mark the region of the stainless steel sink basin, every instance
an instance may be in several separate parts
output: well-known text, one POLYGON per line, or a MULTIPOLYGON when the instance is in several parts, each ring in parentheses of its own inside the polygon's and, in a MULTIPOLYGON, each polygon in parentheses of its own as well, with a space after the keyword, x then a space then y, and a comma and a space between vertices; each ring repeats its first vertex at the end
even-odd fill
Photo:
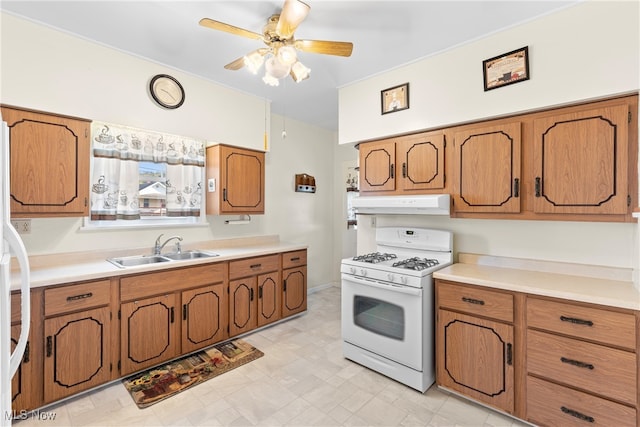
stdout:
POLYGON ((168 262, 172 261, 164 256, 152 255, 139 255, 135 256, 109 258, 106 260, 120 268, 136 266, 158 263, 164 262, 168 262))
POLYGON ((214 257, 220 255, 211 252, 196 250, 190 250, 179 253, 175 253, 160 255, 140 255, 121 257, 107 258, 108 261, 120 268, 132 267, 151 264, 185 260, 190 260, 214 257))
POLYGON ((188 260, 206 258, 218 256, 218 254, 204 251, 194 250, 189 250, 191 251, 186 251, 179 253, 166 254, 162 256, 173 260, 188 260))

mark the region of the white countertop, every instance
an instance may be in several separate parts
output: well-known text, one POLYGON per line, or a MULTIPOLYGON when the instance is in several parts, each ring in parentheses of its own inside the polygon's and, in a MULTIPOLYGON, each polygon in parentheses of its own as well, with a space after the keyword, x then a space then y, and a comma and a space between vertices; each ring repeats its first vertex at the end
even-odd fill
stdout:
MULTIPOLYGON (((220 256, 199 259, 167 262, 133 267, 120 268, 105 260, 110 257, 149 254, 150 248, 47 255, 29 257, 31 276, 31 288, 67 283, 121 276, 201 264, 221 262, 236 259, 306 249, 308 245, 282 242, 275 236, 260 237, 204 242, 194 245, 184 246, 182 250, 198 249, 216 253, 220 256)), ((12 273, 11 290, 19 290, 19 274, 15 269, 12 273)))
MULTIPOLYGON (((576 264, 568 264, 564 272, 561 268, 537 269, 530 269, 526 263, 521 264, 523 268, 514 268, 517 263, 501 263, 492 257, 494 262, 481 263, 482 256, 470 256, 460 255, 460 259, 465 262, 457 263, 437 271, 433 273, 434 278, 483 286, 506 290, 583 302, 636 310, 640 310, 640 293, 631 280, 619 280, 623 275, 607 272, 599 275, 595 273, 592 277, 577 274, 580 269, 576 264)), ((589 270, 592 266, 585 266, 585 270, 589 270)))

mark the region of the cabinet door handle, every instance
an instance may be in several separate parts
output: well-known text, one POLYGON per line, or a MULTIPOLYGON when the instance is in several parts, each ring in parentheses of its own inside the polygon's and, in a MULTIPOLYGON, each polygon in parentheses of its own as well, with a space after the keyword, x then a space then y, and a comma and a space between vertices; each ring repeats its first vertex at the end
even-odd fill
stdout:
POLYGON ((407 167, 406 162, 403 162, 402 167, 402 177, 405 178, 407 177, 407 167))
POLYGON ((52 336, 47 336, 46 339, 46 357, 51 357, 53 349, 52 348, 53 343, 52 342, 52 336))
POLYGON ((262 267, 261 263, 256 264, 250 265, 250 268, 253 269, 261 268, 262 267))
POLYGON ((94 295, 90 292, 89 293, 81 294, 73 296, 70 296, 66 298, 67 302, 71 302, 73 301, 85 299, 90 298, 94 295))
POLYGON ((511 343, 507 343, 506 350, 506 362, 508 365, 512 365, 513 363, 513 346, 511 343))
POLYGON ((579 419, 585 421, 592 423, 596 420, 592 417, 581 413, 575 410, 563 406, 560 408, 563 413, 570 415, 579 419))
POLYGON ((30 360, 30 341, 27 341, 24 352, 23 359, 22 363, 28 363, 30 360))
POLYGON ((585 320, 577 318, 568 317, 564 316, 560 316, 560 320, 564 322, 567 322, 575 324, 589 326, 593 326, 593 322, 589 320, 585 320))
POLYGON ((390 166, 390 177, 393 178, 394 178, 394 172, 395 166, 396 165, 392 164, 390 166))
POLYGON ((287 282, 286 280, 287 279, 283 280, 283 292, 286 292, 287 290, 287 282))
POLYGON ((186 321, 188 316, 187 312, 188 308, 187 304, 183 304, 183 320, 185 320, 186 321))
POLYGON ((486 303, 482 300, 465 297, 461 297, 462 301, 465 302, 472 304, 480 305, 484 305, 486 303))
POLYGON ((175 320, 175 316, 174 307, 171 307, 170 310, 170 323, 172 323, 173 324, 175 320))
POLYGON ((260 286, 258 289, 258 298, 261 299, 263 298, 263 286, 260 286))
POLYGON ((540 177, 536 177, 535 180, 535 197, 540 197, 541 195, 541 179, 540 177))
POLYGON ((514 178, 514 187, 513 189, 514 197, 518 198, 519 196, 519 178, 514 178))
POLYGON ((225 187, 223 190, 223 201, 227 201, 227 191, 225 187))
POLYGON ((563 364, 564 363, 572 365, 581 368, 585 368, 591 370, 595 369, 593 364, 591 364, 563 357, 559 358, 563 364))
POLYGON ((253 301, 254 299, 254 290, 252 287, 250 290, 250 301, 253 301))

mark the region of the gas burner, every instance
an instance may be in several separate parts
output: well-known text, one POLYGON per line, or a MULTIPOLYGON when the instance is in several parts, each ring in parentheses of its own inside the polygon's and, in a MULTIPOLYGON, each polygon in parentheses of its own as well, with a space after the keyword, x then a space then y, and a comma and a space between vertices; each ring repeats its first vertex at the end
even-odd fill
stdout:
POLYGON ((406 269, 417 270, 424 270, 428 268, 433 267, 439 264, 439 261, 435 259, 430 259, 415 257, 407 259, 401 261, 395 262, 392 266, 406 269))
POLYGON ((377 263, 394 259, 398 258, 395 254, 385 253, 375 252, 377 253, 372 253, 353 257, 353 260, 362 262, 371 263, 377 263))

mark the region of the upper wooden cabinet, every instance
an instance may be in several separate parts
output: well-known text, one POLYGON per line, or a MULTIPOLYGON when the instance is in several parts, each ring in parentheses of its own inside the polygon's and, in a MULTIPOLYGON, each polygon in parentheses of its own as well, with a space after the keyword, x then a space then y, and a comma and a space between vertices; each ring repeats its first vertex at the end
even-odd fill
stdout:
POLYGON ((520 115, 510 118, 460 126, 444 130, 445 134, 453 138, 452 193, 453 204, 451 215, 457 217, 528 219, 587 221, 633 222, 632 211, 638 203, 638 174, 637 170, 638 142, 638 95, 625 97, 520 115))
POLYGON ((572 111, 559 110, 551 116, 538 118, 533 123, 533 169, 535 194, 533 208, 536 213, 607 214, 627 214, 630 208, 629 175, 629 124, 631 111, 629 105, 624 102, 616 105, 605 105, 586 110, 572 111))
POLYGON ((441 132, 430 132, 364 143, 359 145, 360 169, 360 192, 376 194, 417 194, 437 191, 442 192, 445 185, 445 138, 441 132))
POLYGON ((11 180, 11 217, 86 216, 88 212, 89 167, 90 153, 90 121, 14 108, 2 107, 2 119, 8 123, 10 136, 11 180))
POLYGON ((206 160, 207 180, 207 195, 206 202, 207 214, 215 215, 222 214, 264 214, 265 184, 265 153, 258 151, 223 145, 207 146, 206 160))
POLYGON ((521 163, 521 122, 511 122, 488 127, 475 127, 456 133, 454 139, 454 163, 455 167, 454 192, 454 202, 455 210, 459 212, 498 212, 519 213, 521 208, 520 197, 521 163))

